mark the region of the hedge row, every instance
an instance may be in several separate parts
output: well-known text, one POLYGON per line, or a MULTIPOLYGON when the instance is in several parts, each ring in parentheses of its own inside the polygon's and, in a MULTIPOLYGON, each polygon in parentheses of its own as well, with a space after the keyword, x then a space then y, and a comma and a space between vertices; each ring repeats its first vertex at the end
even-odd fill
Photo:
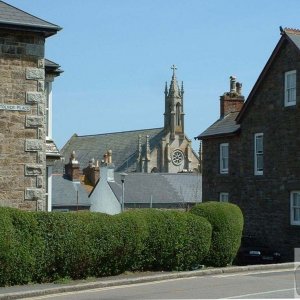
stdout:
POLYGON ((205 260, 205 265, 220 267, 226 266, 231 263, 235 257, 240 246, 244 222, 242 212, 238 206, 228 203, 211 201, 203 203, 192 208, 190 212, 196 215, 206 218, 212 226, 212 240, 209 253, 205 260))
POLYGON ((118 274, 128 270, 189 270, 197 267, 204 262, 205 257, 210 249, 212 230, 210 223, 204 218, 195 215, 182 212, 153 210, 152 209, 131 211, 115 216, 110 216, 99 213, 35 213, 6 208, 0 208, 0 285, 24 284, 30 282, 48 282, 64 277, 76 279, 92 276, 100 277, 118 274))

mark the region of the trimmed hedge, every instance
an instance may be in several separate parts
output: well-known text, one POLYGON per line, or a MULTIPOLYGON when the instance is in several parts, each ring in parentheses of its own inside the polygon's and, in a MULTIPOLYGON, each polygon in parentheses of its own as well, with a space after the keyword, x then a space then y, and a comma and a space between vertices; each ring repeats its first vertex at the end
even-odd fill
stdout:
POLYGON ((85 278, 89 276, 106 276, 118 274, 127 270, 187 270, 195 268, 202 263, 209 250, 211 235, 211 225, 204 218, 181 212, 146 209, 126 212, 115 216, 110 216, 99 213, 46 213, 28 212, 6 208, 0 208, 0 285, 24 284, 30 282, 48 282, 64 277, 69 277, 73 279, 85 278))
POLYGON ((232 263, 232 262, 235 257, 240 245, 244 222, 242 213, 239 207, 233 204, 229 203, 211 201, 199 204, 194 207, 190 210, 191 213, 206 218, 211 223, 213 232, 212 233, 212 241, 209 254, 205 260, 205 264, 209 266, 222 267, 232 263))
POLYGON ((100 213, 83 212, 79 213, 56 213, 27 212, 9 208, 0 208, 0 286, 18 284, 25 284, 29 282, 48 282, 66 277, 74 279, 85 278, 91 276, 101 277, 119 274, 125 271, 162 270, 191 270, 197 268, 202 264, 210 266, 224 266, 231 263, 239 247, 243 223, 242 213, 237 206, 226 203, 210 202, 200 204, 194 207, 190 213, 152 209, 134 210, 113 216, 100 213))
POLYGON ((174 211, 167 211, 151 209, 144 209, 142 210, 135 210, 126 212, 120 215, 120 218, 127 218, 136 222, 136 227, 143 230, 131 238, 136 239, 135 244, 137 248, 133 249, 135 256, 134 262, 131 266, 130 270, 189 270, 197 268, 203 262, 205 257, 208 253, 210 247, 212 230, 210 223, 205 219, 182 212, 174 211))

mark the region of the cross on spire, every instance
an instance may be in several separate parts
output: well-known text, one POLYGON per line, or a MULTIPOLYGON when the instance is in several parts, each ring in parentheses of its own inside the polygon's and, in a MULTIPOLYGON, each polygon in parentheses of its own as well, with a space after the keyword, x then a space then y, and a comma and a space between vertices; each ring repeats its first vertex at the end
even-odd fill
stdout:
POLYGON ((175 70, 177 70, 177 67, 173 64, 171 67, 171 68, 173 71, 173 75, 175 75, 175 70))

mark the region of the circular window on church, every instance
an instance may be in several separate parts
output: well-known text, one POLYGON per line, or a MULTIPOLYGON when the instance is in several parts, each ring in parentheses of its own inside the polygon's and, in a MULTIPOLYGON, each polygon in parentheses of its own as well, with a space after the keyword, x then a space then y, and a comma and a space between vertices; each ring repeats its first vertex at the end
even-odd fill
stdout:
POLYGON ((182 151, 178 149, 177 149, 173 151, 172 154, 172 160, 173 164, 177 166, 181 164, 182 164, 182 163, 184 159, 184 155, 182 151))

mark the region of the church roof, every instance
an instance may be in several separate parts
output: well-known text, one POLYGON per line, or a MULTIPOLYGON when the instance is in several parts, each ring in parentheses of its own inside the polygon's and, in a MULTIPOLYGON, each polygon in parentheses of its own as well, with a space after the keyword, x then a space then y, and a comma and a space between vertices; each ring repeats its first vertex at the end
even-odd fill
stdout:
POLYGON ((29 31, 43 32, 46 37, 50 36, 54 34, 62 28, 59 26, 41 19, 21 10, 2 1, 0 1, 0 28, 14 29, 15 30, 19 29, 29 31))
MULTIPOLYGON (((192 173, 146 173, 129 173, 125 179, 125 203, 129 204, 148 203, 150 207, 151 197, 153 205, 167 203, 193 203, 202 201, 202 179, 201 175, 192 173)), ((120 174, 115 173, 115 182, 109 182, 110 187, 118 199, 121 200, 122 188, 120 174)))
POLYGON ((226 135, 234 133, 238 131, 240 127, 240 125, 236 123, 236 118, 239 113, 239 112, 228 113, 224 118, 221 118, 209 127, 206 130, 196 137, 196 139, 201 139, 222 135, 226 135))
MULTIPOLYGON (((77 160, 79 161, 81 169, 87 167, 89 162, 93 158, 99 161, 103 160, 103 156, 108 150, 112 150, 112 162, 114 163, 116 171, 122 171, 131 172, 135 171, 136 165, 135 165, 138 153, 138 139, 141 135, 142 147, 144 149, 146 142, 146 136, 149 135, 150 152, 158 142, 159 143, 163 135, 163 128, 156 128, 152 129, 148 129, 101 134, 80 136, 74 134, 61 150, 61 154, 67 162, 73 150, 75 151, 77 160)), ((56 168, 59 166, 56 163, 56 168)), ((61 171, 60 169, 55 171, 61 171)))

